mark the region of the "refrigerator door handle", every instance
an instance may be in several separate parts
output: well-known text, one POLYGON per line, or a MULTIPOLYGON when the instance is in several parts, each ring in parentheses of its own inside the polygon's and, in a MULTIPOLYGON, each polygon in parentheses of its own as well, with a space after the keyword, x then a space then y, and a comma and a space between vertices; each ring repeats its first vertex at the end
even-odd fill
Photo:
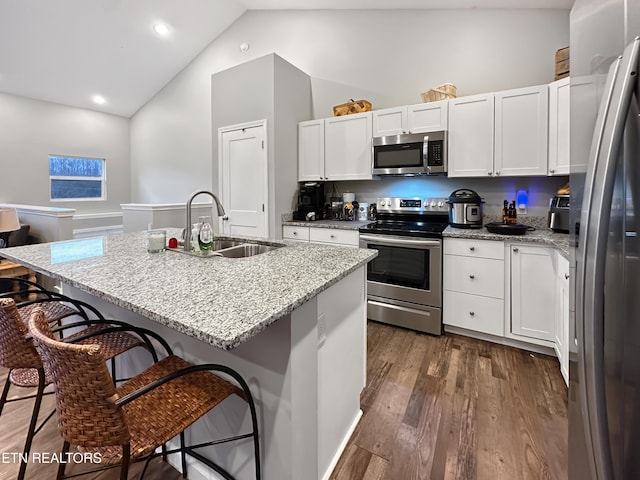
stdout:
POLYGON ((610 205, 613 193, 617 160, 621 150, 625 125, 637 79, 640 39, 636 38, 625 50, 622 56, 613 63, 610 69, 598 115, 590 154, 581 215, 583 233, 579 236, 576 287, 576 324, 579 341, 579 389, 587 447, 587 457, 591 462, 591 467, 595 480, 613 480, 612 462, 609 441, 604 378, 604 298, 602 292, 605 279, 606 252, 609 227, 610 205))

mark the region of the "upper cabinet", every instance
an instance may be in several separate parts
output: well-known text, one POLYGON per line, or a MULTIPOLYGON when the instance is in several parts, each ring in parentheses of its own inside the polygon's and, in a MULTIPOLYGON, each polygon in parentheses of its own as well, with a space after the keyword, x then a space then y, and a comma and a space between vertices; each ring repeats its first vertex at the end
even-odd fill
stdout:
POLYGON ((569 96, 570 86, 570 77, 553 82, 549 86, 549 139, 548 162, 548 175, 569 175, 570 171, 570 152, 569 148, 570 122, 570 100, 569 96))
POLYGON ((449 147, 448 154, 449 168, 448 177, 469 177, 490 176, 494 174, 493 164, 494 150, 494 94, 483 94, 458 98, 449 100, 449 147))
POLYGON ((548 84, 536 86, 499 92, 495 93, 495 152, 494 163, 496 175, 512 176, 547 175, 548 123, 548 84))
POLYGON ((373 130, 373 137, 377 137, 413 133, 421 133, 435 131, 446 130, 448 125, 448 100, 434 102, 377 110, 372 112, 373 130))
POLYGON ((372 117, 371 112, 300 122, 298 128, 299 139, 298 154, 298 181, 354 180, 366 180, 372 178, 372 117))
POLYGON ((547 175, 548 103, 548 85, 542 85, 495 93, 463 97, 450 100, 449 113, 449 177, 455 177, 547 175))
POLYGON ((300 122, 298 125, 298 181, 312 181, 325 180, 325 158, 324 119, 315 120, 300 122))
POLYGON ((325 119, 325 176, 327 180, 366 180, 372 178, 372 112, 366 112, 357 114, 334 117, 325 119))

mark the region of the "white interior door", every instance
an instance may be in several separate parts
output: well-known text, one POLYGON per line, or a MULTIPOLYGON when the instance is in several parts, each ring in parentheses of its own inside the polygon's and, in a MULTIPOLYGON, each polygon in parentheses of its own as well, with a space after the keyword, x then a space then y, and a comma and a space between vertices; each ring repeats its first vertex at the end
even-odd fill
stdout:
POLYGON ((260 237, 268 236, 267 221, 267 158, 265 140, 266 127, 264 121, 243 126, 225 127, 219 129, 220 188, 222 200, 228 218, 222 221, 222 230, 225 235, 246 235, 260 237))

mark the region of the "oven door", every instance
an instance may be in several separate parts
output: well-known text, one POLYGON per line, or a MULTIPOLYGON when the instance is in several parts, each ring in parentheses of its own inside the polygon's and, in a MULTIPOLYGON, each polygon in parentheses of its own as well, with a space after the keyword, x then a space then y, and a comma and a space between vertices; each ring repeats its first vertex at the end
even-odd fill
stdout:
POLYGON ((368 295, 415 304, 434 307, 442 307, 441 239, 408 237, 388 235, 382 235, 360 234, 360 247, 378 250, 378 256, 368 263, 367 269, 368 289, 368 295))

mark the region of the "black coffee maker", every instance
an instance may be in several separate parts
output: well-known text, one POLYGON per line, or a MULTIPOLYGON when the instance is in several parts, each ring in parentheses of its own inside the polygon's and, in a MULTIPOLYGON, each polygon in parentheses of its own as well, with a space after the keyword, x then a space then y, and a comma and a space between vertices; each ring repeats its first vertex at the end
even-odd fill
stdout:
POLYGON ((320 220, 324 218, 325 205, 324 188, 324 183, 316 182, 306 182, 300 184, 299 189, 297 210, 294 214, 294 220, 320 220))

